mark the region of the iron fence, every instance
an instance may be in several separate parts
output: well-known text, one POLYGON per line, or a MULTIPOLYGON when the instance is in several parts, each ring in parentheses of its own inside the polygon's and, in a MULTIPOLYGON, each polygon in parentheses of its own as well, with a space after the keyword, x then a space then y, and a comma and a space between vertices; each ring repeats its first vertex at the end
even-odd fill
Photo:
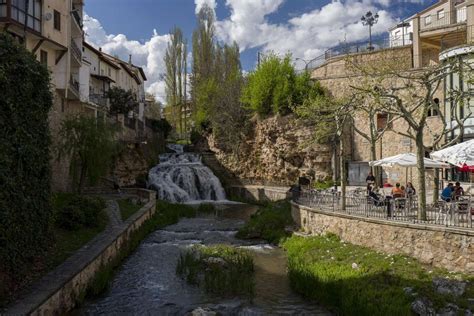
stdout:
POLYGON ((466 8, 467 7, 463 7, 458 9, 454 11, 448 11, 440 10, 434 14, 423 16, 421 17, 420 30, 422 31, 429 30, 433 29, 466 22, 467 21, 466 8))
POLYGON ((474 211, 471 206, 471 200, 468 198, 463 198, 457 201, 449 202, 441 201, 428 205, 426 211, 426 218, 420 219, 418 209, 418 200, 416 196, 401 198, 379 197, 376 199, 366 195, 365 190, 353 192, 349 194, 345 197, 345 208, 343 209, 342 197, 340 192, 333 192, 309 190, 293 192, 293 201, 297 204, 329 212, 352 215, 369 218, 381 219, 389 221, 433 225, 471 229, 473 228, 473 219, 474 211))

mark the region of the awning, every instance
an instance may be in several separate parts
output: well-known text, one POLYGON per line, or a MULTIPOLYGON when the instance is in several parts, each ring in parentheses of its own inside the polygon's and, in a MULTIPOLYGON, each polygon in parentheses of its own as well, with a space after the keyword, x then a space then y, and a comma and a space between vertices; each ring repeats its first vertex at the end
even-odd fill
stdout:
MULTIPOLYGON (((394 166, 409 167, 417 167, 417 159, 415 154, 411 153, 401 154, 381 159, 382 160, 370 161, 368 165, 373 166, 392 167, 394 166)), ((424 162, 425 168, 449 168, 450 166, 449 164, 433 160, 428 158, 424 158, 424 162)))

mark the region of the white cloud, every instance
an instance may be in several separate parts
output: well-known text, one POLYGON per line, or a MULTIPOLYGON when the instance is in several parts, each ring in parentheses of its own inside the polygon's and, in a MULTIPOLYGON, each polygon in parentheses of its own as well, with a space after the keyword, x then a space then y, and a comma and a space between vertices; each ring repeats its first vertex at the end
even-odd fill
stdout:
POLYGON ((103 51, 127 61, 130 54, 132 55, 132 60, 134 64, 143 68, 147 77, 146 88, 147 92, 154 94, 159 101, 164 102, 165 94, 165 85, 163 79, 163 75, 165 72, 165 65, 163 59, 169 39, 169 34, 159 35, 155 29, 150 38, 143 43, 135 40, 130 40, 123 34, 113 35, 106 32, 98 20, 86 14, 84 20, 84 30, 86 34, 86 40, 95 47, 101 47, 103 51))
POLYGON ((199 13, 200 9, 206 4, 212 9, 215 10, 215 9, 217 5, 216 0, 195 0, 195 12, 196 14, 199 13))
MULTIPOLYGON (((373 28, 373 34, 377 35, 385 32, 396 23, 396 19, 387 11, 382 8, 389 5, 391 0, 358 0, 334 1, 319 8, 292 18, 281 24, 272 23, 268 21, 268 16, 276 12, 285 0, 226 0, 226 5, 231 11, 230 17, 216 22, 217 34, 220 40, 229 43, 235 41, 239 44, 242 51, 250 48, 261 47, 263 51, 273 51, 280 54, 290 52, 296 57, 311 59, 321 54, 327 49, 344 41, 351 42, 363 40, 368 37, 368 30, 360 22, 360 17, 368 11, 377 12, 380 16, 378 22, 373 28)), ((422 1, 420 0, 407 0, 411 1, 422 1)))

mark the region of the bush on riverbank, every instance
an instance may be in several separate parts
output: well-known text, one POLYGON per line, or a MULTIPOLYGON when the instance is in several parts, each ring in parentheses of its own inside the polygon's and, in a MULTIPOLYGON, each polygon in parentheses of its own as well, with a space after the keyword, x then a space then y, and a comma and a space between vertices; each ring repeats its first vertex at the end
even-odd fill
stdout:
MULTIPOLYGON (((463 284, 455 279, 463 276, 448 273, 440 269, 430 267, 429 270, 413 258, 399 255, 387 255, 362 247, 341 242, 334 234, 310 238, 292 237, 282 244, 288 253, 288 268, 291 285, 298 292, 334 310, 337 314, 346 315, 411 315, 412 303, 416 300, 433 303, 431 308, 438 310, 446 307, 448 303, 453 303, 462 309, 469 308, 467 298, 472 296, 474 292, 473 279, 467 282, 465 293, 457 297, 453 295, 443 295, 436 291, 432 281, 437 278, 449 278, 453 284, 463 284)), ((431 306, 425 302, 425 306, 431 306)))
POLYGON ((291 214, 291 204, 287 201, 279 202, 269 203, 265 206, 261 207, 251 218, 238 232, 236 236, 237 238, 246 239, 264 239, 272 243, 277 244, 284 238, 290 235, 286 228, 294 224, 291 214))
POLYGON ((140 228, 132 233, 126 243, 122 247, 120 251, 114 259, 101 267, 84 294, 84 297, 94 298, 99 296, 108 289, 110 282, 114 275, 116 268, 120 266, 121 262, 132 253, 149 234, 160 228, 177 223, 179 219, 184 217, 191 218, 195 216, 196 210, 189 206, 178 204, 173 204, 163 201, 158 200, 156 203, 156 211, 153 216, 144 222, 140 228))
POLYGON ((105 200, 99 197, 89 197, 76 194, 58 193, 53 196, 53 206, 55 217, 55 226, 63 229, 72 231, 88 227, 90 228, 102 226, 107 222, 107 216, 105 212, 106 205, 105 200))
POLYGON ((177 264, 176 273, 181 277, 191 284, 202 286, 207 292, 222 296, 229 296, 240 295, 248 297, 252 297, 254 293, 254 269, 253 260, 249 251, 225 245, 219 245, 208 247, 199 245, 182 253, 177 264))

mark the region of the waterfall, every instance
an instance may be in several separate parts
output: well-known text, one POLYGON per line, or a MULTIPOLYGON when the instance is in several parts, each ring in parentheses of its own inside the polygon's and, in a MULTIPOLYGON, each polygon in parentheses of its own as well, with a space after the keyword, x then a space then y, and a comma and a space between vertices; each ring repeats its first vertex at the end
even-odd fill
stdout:
POLYGON ((160 163, 149 171, 148 178, 148 187, 153 190, 157 191, 159 199, 165 200, 174 203, 182 203, 198 201, 220 201, 226 199, 224 190, 219 180, 208 167, 202 164, 200 155, 193 153, 185 153, 182 146, 174 144, 167 147, 176 153, 168 153, 160 155, 160 163))

